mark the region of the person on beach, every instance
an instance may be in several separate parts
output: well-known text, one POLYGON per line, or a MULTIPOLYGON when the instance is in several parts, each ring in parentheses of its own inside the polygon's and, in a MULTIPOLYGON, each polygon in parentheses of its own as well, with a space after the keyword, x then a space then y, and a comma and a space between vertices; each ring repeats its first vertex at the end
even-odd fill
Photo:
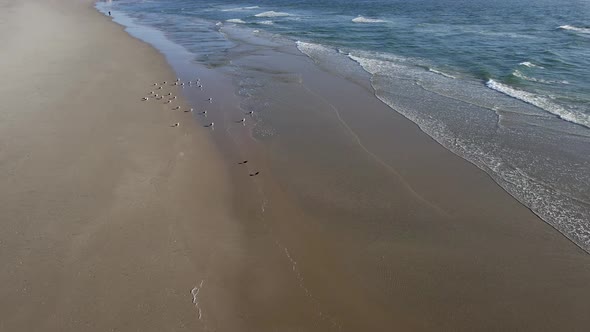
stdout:
POLYGON ((111 16, 111 11, 108 11, 108 15, 111 16))

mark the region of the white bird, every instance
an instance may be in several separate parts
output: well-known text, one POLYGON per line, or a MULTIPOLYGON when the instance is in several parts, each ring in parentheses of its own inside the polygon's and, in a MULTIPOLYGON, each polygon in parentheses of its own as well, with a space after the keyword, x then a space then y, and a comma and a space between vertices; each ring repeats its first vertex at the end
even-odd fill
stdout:
POLYGON ((171 103, 171 100, 169 100, 166 102, 167 104, 171 103))
POLYGON ((180 109, 180 106, 178 106, 173 109, 176 110, 180 109))
POLYGON ((157 86, 159 84, 157 83, 153 83, 153 86, 157 86))
POLYGON ((178 78, 177 77, 176 82, 179 82, 180 80, 180 78, 178 78))
POLYGON ((187 112, 192 112, 195 110, 193 108, 189 108, 191 109, 184 111, 187 112))
POLYGON ((161 90, 162 89, 161 85, 159 88, 158 86, 158 90, 161 90))
POLYGON ((178 84, 178 82, 176 82, 175 81, 174 86, 177 86, 178 84))
POLYGON ((246 119, 244 118, 240 121, 243 123, 245 123, 246 119))
POLYGON ((177 96, 174 96, 170 99, 177 99, 177 96))
POLYGON ((161 84, 167 84, 167 81, 165 81, 161 84))
POLYGON ((160 95, 156 94, 153 96, 157 97, 160 95))
POLYGON ((171 96, 171 93, 166 94, 169 96, 171 96))
POLYGON ((184 86, 185 84, 186 83, 181 83, 181 86, 184 86))
POLYGON ((149 93, 153 95, 153 94, 156 92, 152 91, 149 93))
POLYGON ((206 109, 205 111, 201 112, 201 114, 207 114, 207 113, 206 109))
POLYGON ((149 100, 149 98, 147 97, 143 97, 142 100, 145 101, 149 100))
POLYGON ((171 126, 173 127, 179 127, 180 125, 180 123, 176 123, 171 126))
POLYGON ((214 127, 214 122, 212 122, 208 125, 206 126, 208 127, 214 127))
POLYGON ((252 115, 253 113, 253 111, 249 111, 248 113, 247 111, 247 114, 252 115))
POLYGON ((212 98, 209 98, 208 100, 211 104, 212 102, 212 98))

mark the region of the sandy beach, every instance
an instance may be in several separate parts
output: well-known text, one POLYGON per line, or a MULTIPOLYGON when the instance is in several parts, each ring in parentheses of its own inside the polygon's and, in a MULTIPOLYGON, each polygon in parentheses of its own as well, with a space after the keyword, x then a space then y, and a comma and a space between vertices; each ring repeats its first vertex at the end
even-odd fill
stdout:
MULTIPOLYGON (((209 292, 225 282, 222 275, 233 275, 231 263, 240 240, 238 229, 230 212, 230 193, 224 165, 201 129, 183 111, 171 111, 173 106, 153 99, 141 101, 154 87, 153 82, 174 81, 175 76, 161 55, 151 47, 130 37, 93 8, 93 1, 32 1, 4 2, 0 14, 0 42, 2 46, 0 96, 3 100, 0 115, 0 234, 0 331, 196 331, 204 325, 190 291, 201 284, 198 300, 204 300, 209 292), (177 129, 169 126, 181 122, 177 129), (224 252, 222 261, 216 256, 224 252)), ((222 301, 224 291, 217 291, 215 298, 222 301)), ((161 90, 178 94, 171 86, 161 90)))
POLYGON ((226 55, 252 79, 278 78, 257 96, 267 104, 250 117, 236 88, 236 72, 200 65, 174 48, 155 50, 160 36, 145 42, 130 36, 123 28, 95 9, 93 0, 24 0, 0 5, 0 98, 0 286, 0 331, 545 331, 584 331, 590 323, 586 304, 590 294, 590 256, 509 195, 484 172, 442 147, 409 121, 378 100, 367 83, 343 80, 337 73, 316 67, 312 60, 295 50, 246 42, 226 55), (186 80, 197 75, 205 82, 205 92, 170 85, 179 76, 186 80), (179 96, 171 104, 153 97, 149 91, 179 96), (206 109, 209 116, 194 114, 206 109), (214 120, 215 128, 203 127, 214 120))

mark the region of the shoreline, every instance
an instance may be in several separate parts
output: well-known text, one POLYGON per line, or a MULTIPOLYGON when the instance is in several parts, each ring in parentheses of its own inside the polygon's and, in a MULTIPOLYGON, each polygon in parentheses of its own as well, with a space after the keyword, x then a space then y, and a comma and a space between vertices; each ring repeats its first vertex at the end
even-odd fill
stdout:
MULTIPOLYGON (((232 97, 226 83, 215 86, 230 100, 221 112, 226 115, 216 118, 224 127, 212 136, 231 163, 235 155, 248 156, 263 168, 263 175, 252 189, 249 182, 241 182, 239 173, 233 180, 237 191, 236 206, 249 225, 248 250, 259 261, 251 261, 243 271, 245 283, 266 294, 272 294, 271 298, 244 297, 240 299, 249 309, 241 315, 252 315, 241 322, 244 330, 263 330, 280 324, 307 330, 326 329, 353 330, 397 327, 413 330, 434 330, 438 326, 459 330, 509 328, 546 329, 581 326, 585 324, 580 311, 588 288, 580 283, 590 272, 584 265, 588 258, 584 251, 539 218, 496 183, 488 173, 445 148, 400 114, 395 113, 368 91, 353 82, 344 82, 317 68, 308 57, 295 50, 265 48, 254 42, 234 47, 227 56, 250 78, 277 75, 280 79, 256 98, 269 99, 268 110, 258 109, 254 125, 248 130, 236 129, 231 119, 256 106, 237 98, 237 87, 232 97), (573 283, 581 293, 574 299, 561 292, 573 283), (554 310, 548 298, 574 311, 554 310), (367 145, 365 152, 373 155, 370 163, 356 144, 367 145), (258 274, 260 260, 272 278, 258 274), (443 208, 422 211, 426 201, 443 208), (266 137, 264 133, 270 127, 280 135, 266 137), (289 81, 289 72, 300 74, 299 80, 289 81), (422 200, 414 198, 407 190, 425 195, 422 200), (458 311, 465 313, 453 321, 447 318, 458 311), (372 186, 355 182, 364 176, 372 186), (373 256, 358 255, 372 247, 373 256), (254 198, 251 203, 238 203, 245 197, 254 198), (388 167, 394 168, 398 176, 392 178, 388 167), (557 271, 567 271, 572 274, 566 278, 557 271), (512 295, 522 292, 529 294, 528 298, 512 295), (550 289, 545 285, 550 279, 555 283, 550 289), (265 58, 264 64, 255 57, 249 53, 265 58), (542 303, 536 311, 531 303, 542 303), (282 303, 282 308, 274 308, 273 303, 282 303), (509 313, 519 311, 519 318, 509 313), (355 191, 362 195, 349 197, 355 191), (542 313, 554 314, 551 319, 542 313)), ((205 70, 219 82, 238 79, 224 71, 209 68, 205 70)), ((188 97, 198 107, 202 100, 188 97)), ((193 68, 174 64, 182 71, 193 68)), ((248 37, 238 33, 240 43, 248 37)))

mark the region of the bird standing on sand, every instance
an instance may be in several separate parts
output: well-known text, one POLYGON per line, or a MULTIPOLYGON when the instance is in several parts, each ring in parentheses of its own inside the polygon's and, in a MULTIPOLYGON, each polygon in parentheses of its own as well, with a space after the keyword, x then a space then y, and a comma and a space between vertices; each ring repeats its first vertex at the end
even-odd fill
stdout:
POLYGON ((167 81, 165 81, 161 84, 167 84, 167 81))
POLYGON ((256 176, 261 173, 258 171, 257 172, 249 174, 249 176, 253 177, 251 176, 256 176))
POLYGON ((211 104, 213 99, 212 98, 208 98, 208 100, 211 104))
POLYGON ((249 115, 253 115, 253 111, 250 111, 246 113, 249 115))
POLYGON ((178 78, 177 77, 176 82, 179 82, 180 80, 180 78, 178 78))
POLYGON ((205 114, 206 116, 207 112, 206 110, 205 110, 201 112, 201 114, 205 114))
POLYGON ((244 164, 248 163, 248 160, 244 160, 244 161, 237 163, 239 164, 242 165, 240 164, 244 164))
POLYGON ((157 86, 159 84, 157 83, 153 83, 153 86, 157 86))
POLYGON ((175 110, 179 110, 180 108, 180 106, 178 106, 173 109, 175 110))
POLYGON ((171 126, 173 127, 179 127, 180 125, 180 123, 176 123, 171 126))
POLYGON ((145 101, 149 100, 149 98, 147 97, 143 97, 142 100, 145 101))
POLYGON ((214 127, 214 122, 211 122, 211 123, 205 126, 206 127, 214 127))
POLYGON ((171 93, 166 94, 169 96, 171 96, 171 93))
POLYGON ((159 88, 158 86, 158 90, 161 90, 162 89, 161 85, 159 88))
POLYGON ((189 108, 191 109, 184 111, 187 112, 193 112, 194 109, 193 108, 189 108))
POLYGON ((173 101, 169 100, 166 102, 168 104, 172 102, 173 101))

